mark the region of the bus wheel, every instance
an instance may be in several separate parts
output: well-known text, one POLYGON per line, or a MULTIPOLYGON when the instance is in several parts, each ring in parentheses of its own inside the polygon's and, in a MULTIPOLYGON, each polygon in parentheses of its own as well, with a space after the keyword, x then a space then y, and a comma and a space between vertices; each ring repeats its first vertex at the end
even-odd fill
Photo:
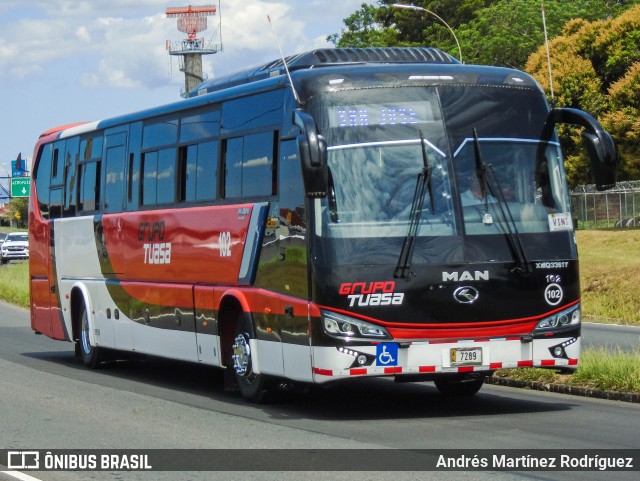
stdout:
POLYGON ((260 403, 268 400, 270 392, 269 379, 267 375, 255 373, 253 369, 253 361, 254 357, 250 343, 250 339, 255 339, 252 323, 244 313, 240 313, 236 325, 236 334, 233 340, 232 349, 232 367, 235 373, 239 389, 243 397, 252 402, 260 403))
POLYGON ((80 329, 79 352, 83 362, 87 367, 96 368, 101 361, 101 353, 100 348, 91 344, 89 333, 90 328, 86 306, 83 306, 81 314, 80 329))
POLYGON ((484 382, 484 377, 469 379, 461 379, 454 377, 442 377, 434 380, 434 383, 437 388, 443 395, 450 396, 470 396, 476 394, 481 388, 484 382))

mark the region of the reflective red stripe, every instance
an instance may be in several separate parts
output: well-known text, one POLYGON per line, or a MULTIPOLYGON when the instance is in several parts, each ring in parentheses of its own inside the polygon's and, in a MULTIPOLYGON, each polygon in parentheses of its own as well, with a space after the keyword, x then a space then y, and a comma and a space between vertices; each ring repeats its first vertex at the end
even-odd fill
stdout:
POLYGON ((387 367, 385 368, 384 369, 384 373, 387 374, 397 374, 402 373, 402 367, 387 367))
POLYGON ((423 373, 430 372, 434 372, 436 371, 436 367, 434 366, 419 366, 419 372, 423 373))
POLYGON ((503 365, 503 363, 501 362, 493 362, 495 363, 490 363, 490 368, 493 369, 501 369, 503 365))
POLYGON ((542 360, 541 363, 542 366, 552 366, 556 364, 555 360, 542 360))
POLYGON ((473 372, 474 370, 474 368, 470 366, 466 366, 468 367, 458 367, 458 370, 456 370, 460 373, 464 373, 473 372))
POLYGON ((578 359, 569 359, 568 362, 569 365, 577 365, 578 363, 578 359))
POLYGON ((358 369, 352 369, 349 371, 351 375, 366 375, 367 373, 367 369, 365 368, 362 368, 358 369))
POLYGON ((332 370, 316 368, 314 366, 313 371, 314 375, 315 374, 327 376, 333 376, 333 372, 332 370))
POLYGON ((533 367, 533 360, 525 360, 521 361, 518 361, 517 366, 520 367, 533 367))

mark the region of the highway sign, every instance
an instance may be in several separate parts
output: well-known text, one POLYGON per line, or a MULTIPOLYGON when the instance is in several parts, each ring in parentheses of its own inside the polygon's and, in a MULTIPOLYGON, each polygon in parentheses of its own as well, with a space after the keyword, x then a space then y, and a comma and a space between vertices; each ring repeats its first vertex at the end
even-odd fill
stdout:
POLYGON ((30 185, 31 177, 18 177, 11 179, 11 197, 29 197, 30 191, 30 185))

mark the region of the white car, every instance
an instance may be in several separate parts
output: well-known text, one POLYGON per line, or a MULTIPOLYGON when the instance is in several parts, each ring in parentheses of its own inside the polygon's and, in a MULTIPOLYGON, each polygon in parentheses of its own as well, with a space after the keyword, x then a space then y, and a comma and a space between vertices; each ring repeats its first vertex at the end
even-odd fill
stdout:
POLYGON ((13 259, 24 260, 29 259, 29 251, 28 232, 13 232, 8 234, 7 234, 0 248, 0 253, 1 263, 4 264, 13 259))

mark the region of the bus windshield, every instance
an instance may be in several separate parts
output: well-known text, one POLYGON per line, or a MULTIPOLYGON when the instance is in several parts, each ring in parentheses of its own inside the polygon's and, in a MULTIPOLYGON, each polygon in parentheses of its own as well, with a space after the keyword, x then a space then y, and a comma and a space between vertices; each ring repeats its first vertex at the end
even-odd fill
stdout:
POLYGON ((328 238, 371 238, 402 237, 406 235, 417 178, 423 167, 423 145, 431 172, 429 191, 424 201, 416 237, 504 234, 507 229, 522 233, 542 233, 564 228, 567 224, 569 204, 560 148, 555 138, 541 138, 548 110, 540 91, 512 88, 495 88, 483 86, 431 86, 353 90, 327 93, 312 99, 312 112, 328 144, 329 196, 316 204, 316 234, 328 238), (479 166, 490 172, 485 176, 479 166))

